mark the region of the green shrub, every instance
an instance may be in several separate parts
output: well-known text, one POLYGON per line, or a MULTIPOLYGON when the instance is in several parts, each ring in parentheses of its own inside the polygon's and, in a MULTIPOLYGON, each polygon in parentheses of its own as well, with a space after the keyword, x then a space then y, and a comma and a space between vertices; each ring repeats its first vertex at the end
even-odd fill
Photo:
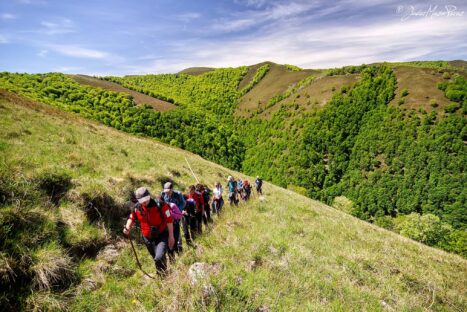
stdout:
POLYGON ((404 88, 401 93, 401 96, 404 97, 408 95, 409 93, 408 89, 406 88, 404 88))
POLYGON ((461 255, 467 258, 467 231, 464 229, 458 229, 460 230, 456 230, 452 231, 448 238, 447 237, 446 241, 441 243, 440 247, 450 252, 456 253, 461 255))
POLYGON ((285 68, 290 71, 300 71, 303 69, 297 66, 288 64, 284 64, 285 68))
POLYGON ((398 217, 396 223, 396 229, 400 234, 425 244, 432 246, 434 246, 444 241, 451 231, 451 227, 441 222, 439 218, 432 214, 427 214, 421 215, 417 213, 411 213, 409 215, 398 217))
POLYGON ((380 216, 382 217, 377 217, 374 222, 377 225, 383 228, 390 230, 394 230, 394 226, 395 226, 393 217, 387 216, 380 216))
POLYGON ((448 113, 454 113, 460 108, 460 104, 458 103, 452 103, 448 104, 445 108, 445 112, 448 113))

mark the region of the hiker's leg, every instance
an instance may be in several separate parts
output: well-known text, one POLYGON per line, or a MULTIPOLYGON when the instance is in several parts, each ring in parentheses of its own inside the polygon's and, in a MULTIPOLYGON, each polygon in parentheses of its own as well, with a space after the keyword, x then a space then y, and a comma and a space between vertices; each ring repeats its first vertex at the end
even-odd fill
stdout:
POLYGON ((182 243, 180 237, 180 221, 177 221, 173 223, 174 239, 175 240, 174 249, 177 253, 181 251, 182 247, 182 243))
POLYGON ((207 220, 208 222, 212 222, 211 213, 211 208, 208 202, 206 205, 206 212, 207 220))
POLYGON ((203 218, 203 214, 201 212, 197 212, 196 214, 197 226, 197 235, 203 234, 202 233, 202 228, 203 218))
POLYGON ((190 244, 192 239, 192 238, 190 235, 190 228, 191 226, 190 221, 190 217, 184 215, 182 219, 182 225, 185 239, 187 244, 190 244))
POLYGON ((146 247, 152 258, 153 260, 155 257, 155 246, 154 242, 151 242, 150 240, 143 236, 143 240, 146 247))
POLYGON ((165 233, 161 233, 156 243, 155 250, 155 259, 154 257, 156 267, 158 274, 162 274, 165 273, 167 267, 166 266, 166 258, 168 235, 167 231, 163 232, 165 233))
POLYGON ((190 217, 189 224, 190 228, 191 238, 193 241, 196 237, 197 231, 198 229, 197 220, 195 216, 191 216, 193 217, 190 217))

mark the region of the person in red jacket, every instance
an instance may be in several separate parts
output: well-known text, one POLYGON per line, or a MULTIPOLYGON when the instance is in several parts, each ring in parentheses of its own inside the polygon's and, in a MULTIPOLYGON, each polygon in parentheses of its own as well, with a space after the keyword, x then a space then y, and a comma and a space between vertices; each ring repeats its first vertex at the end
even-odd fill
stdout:
POLYGON ((159 198, 153 200, 148 190, 144 187, 140 187, 135 192, 137 203, 131 213, 123 230, 124 235, 129 235, 135 221, 139 221, 144 242, 155 263, 158 274, 163 274, 166 270, 166 256, 167 248, 173 248, 175 242, 173 230, 173 219, 171 214, 169 205, 159 198))
POLYGON ((196 204, 196 214, 195 214, 197 222, 197 234, 201 234, 202 232, 202 226, 204 211, 204 200, 203 195, 196 191, 196 187, 194 185, 190 185, 188 188, 189 193, 188 194, 188 198, 194 200, 196 204))

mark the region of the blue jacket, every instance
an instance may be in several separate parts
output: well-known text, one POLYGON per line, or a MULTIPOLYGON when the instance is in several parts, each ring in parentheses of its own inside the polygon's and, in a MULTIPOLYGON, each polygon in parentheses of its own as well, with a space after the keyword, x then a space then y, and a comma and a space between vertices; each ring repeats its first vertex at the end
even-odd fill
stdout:
POLYGON ((169 197, 168 193, 162 192, 161 194, 165 202, 173 203, 177 205, 177 206, 182 213, 185 208, 186 204, 186 202, 182 193, 178 191, 174 190, 172 190, 172 195, 169 197))

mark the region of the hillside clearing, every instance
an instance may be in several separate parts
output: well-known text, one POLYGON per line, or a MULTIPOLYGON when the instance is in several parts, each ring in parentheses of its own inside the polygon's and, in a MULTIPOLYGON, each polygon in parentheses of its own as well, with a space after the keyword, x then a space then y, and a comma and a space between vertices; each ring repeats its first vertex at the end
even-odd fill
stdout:
POLYGON ((311 83, 292 94, 287 98, 279 102, 270 108, 261 113, 259 116, 268 118, 283 105, 294 105, 296 104, 305 112, 315 111, 323 108, 336 92, 340 92, 341 88, 345 85, 350 87, 358 81, 360 75, 354 74, 346 74, 348 75, 324 76, 316 79, 311 83))
MULTIPOLYGON (((307 77, 312 75, 319 76, 323 71, 309 69, 297 71, 292 71, 287 69, 286 66, 270 63, 271 67, 269 71, 261 81, 251 90, 241 98, 235 114, 238 116, 251 116, 259 108, 264 108, 269 100, 274 96, 285 92, 290 86, 307 77)), ((248 75, 254 75, 254 72, 250 73, 251 69, 250 67, 248 75)), ((248 82, 245 77, 244 81, 245 86, 248 82)))
POLYGON ((443 81, 443 74, 434 69, 399 66, 393 69, 397 79, 398 87, 396 91, 396 94, 390 105, 400 105, 407 110, 414 109, 418 110, 422 109, 428 112, 435 110, 443 114, 444 108, 451 102, 444 96, 443 91, 438 89, 437 84, 443 81), (405 89, 409 93, 405 96, 402 95, 405 89), (401 99, 404 98, 402 105, 401 103, 401 99), (433 103, 437 103, 435 108, 433 103))
POLYGON ((176 108, 176 105, 165 101, 160 100, 142 93, 131 90, 120 85, 116 83, 84 75, 71 75, 71 77, 77 82, 81 84, 90 86, 94 87, 98 87, 109 91, 126 93, 132 96, 134 101, 138 105, 148 104, 156 110, 161 111, 165 111, 170 110, 176 108))

